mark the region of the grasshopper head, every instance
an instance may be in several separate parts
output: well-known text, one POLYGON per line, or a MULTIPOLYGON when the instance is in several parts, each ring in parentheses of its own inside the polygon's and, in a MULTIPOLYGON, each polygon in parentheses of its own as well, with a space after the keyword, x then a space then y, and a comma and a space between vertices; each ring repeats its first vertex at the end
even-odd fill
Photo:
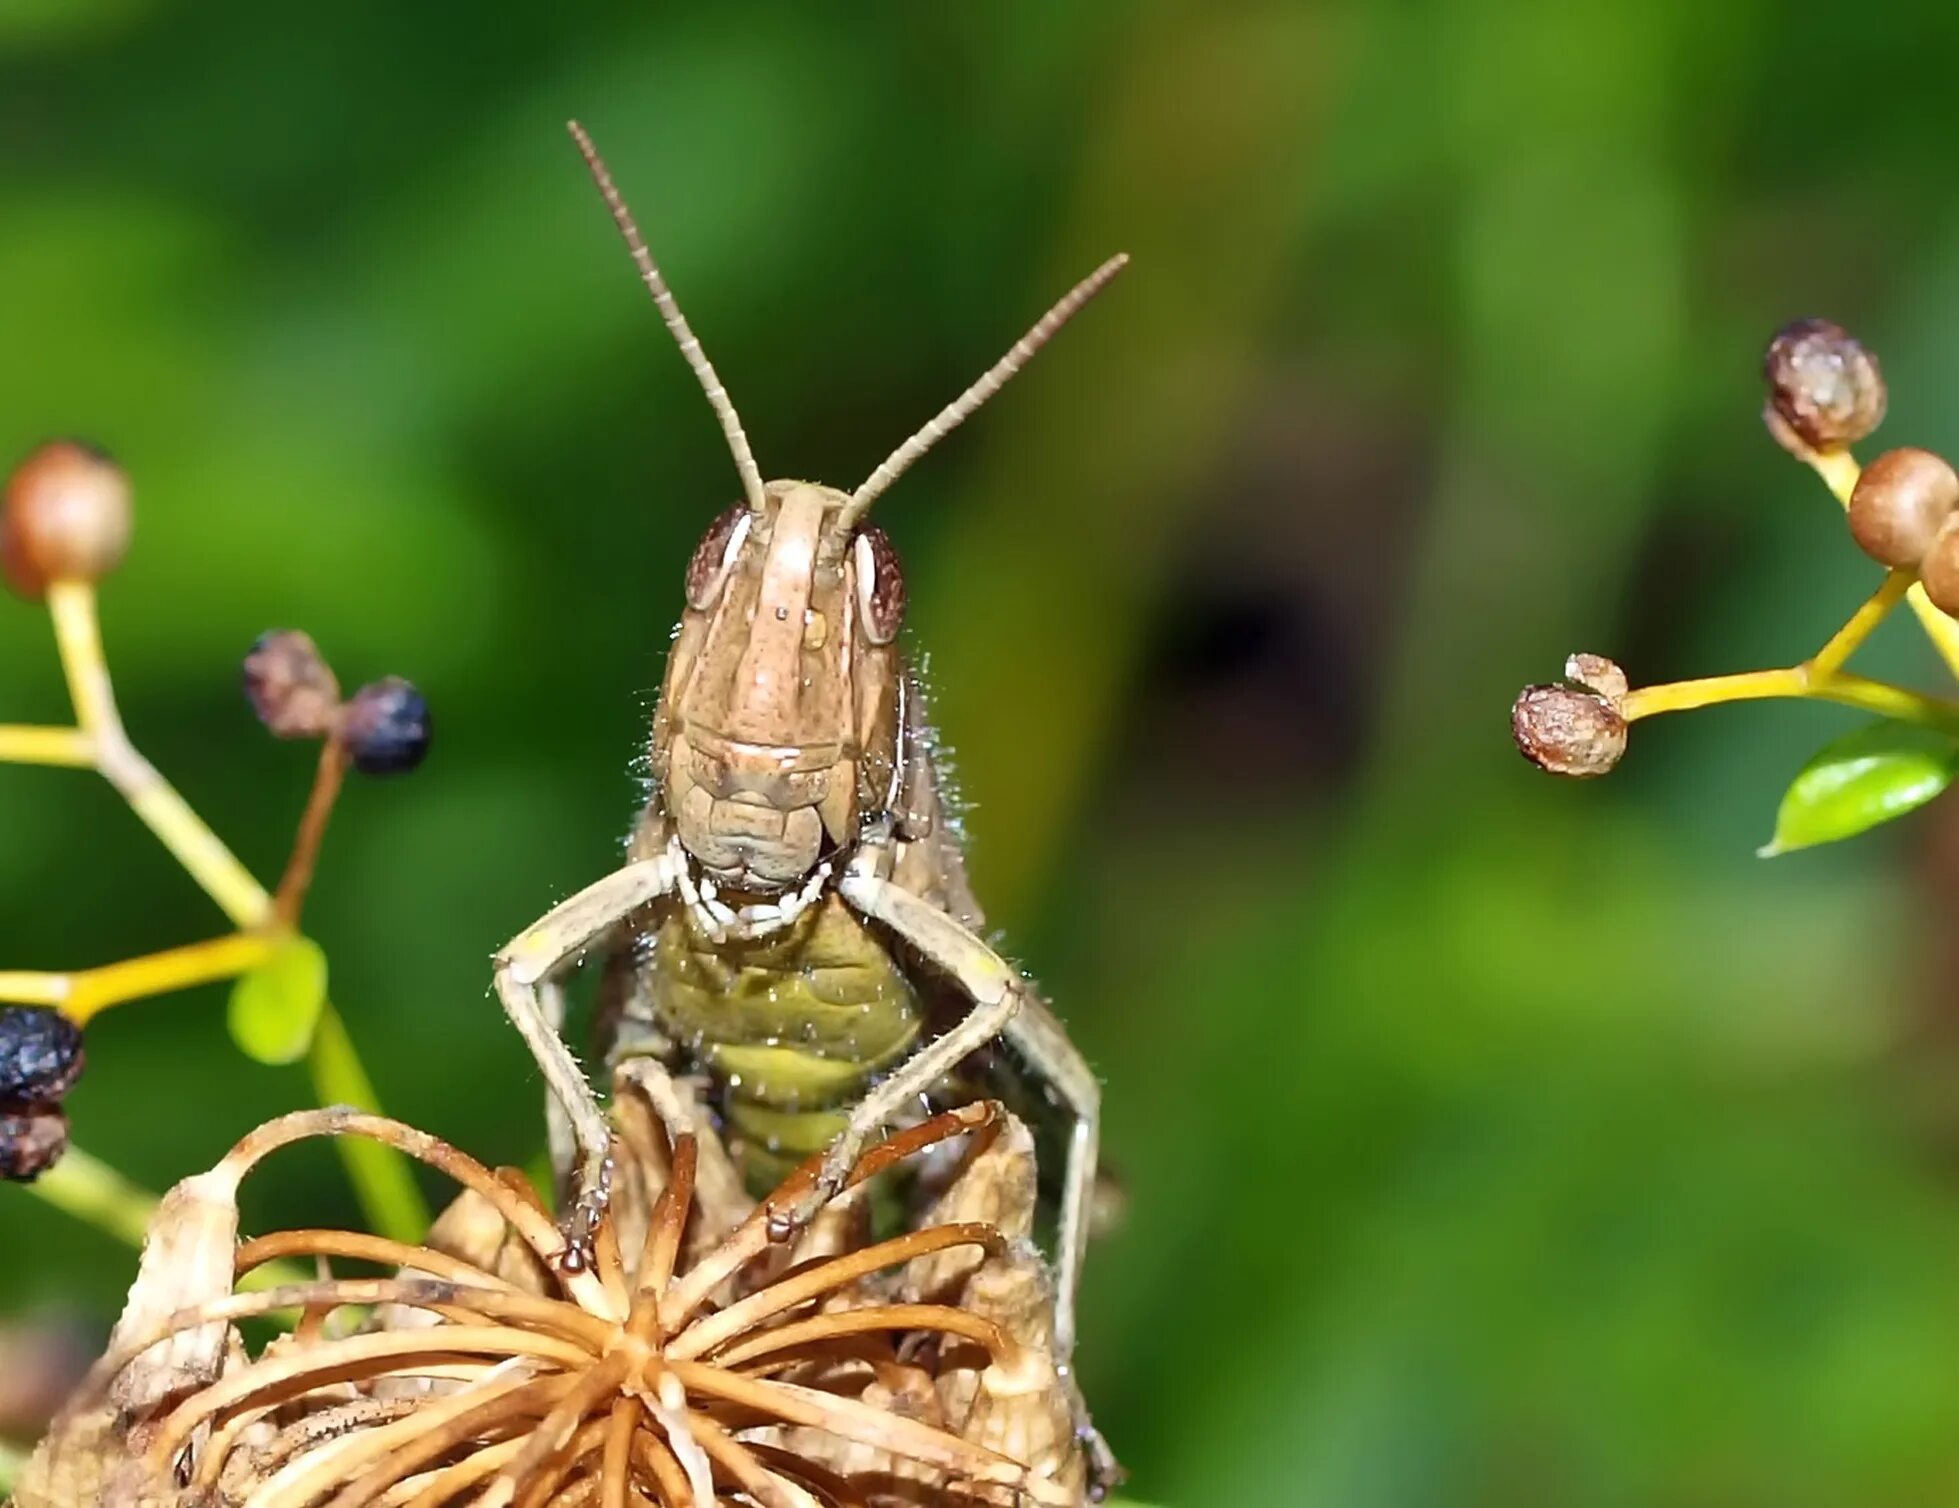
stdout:
POLYGON ((902 681, 894 644, 906 600, 899 563, 883 531, 862 521, 871 504, 927 451, 993 395, 1061 326, 1121 270, 1128 258, 1113 256, 1059 300, 1005 356, 894 452, 851 494, 805 482, 763 482, 733 403, 679 308, 589 136, 575 122, 569 127, 657 306, 717 415, 741 478, 745 500, 711 524, 687 569, 687 598, 653 725, 650 761, 681 843, 711 877, 737 891, 779 892, 804 882, 827 853, 854 840, 862 818, 893 806, 901 773, 902 681))
POLYGON ((894 642, 904 609, 904 584, 895 552, 876 526, 841 526, 850 499, 834 489, 798 481, 767 484, 760 509, 738 504, 717 518, 702 538, 686 570, 686 605, 673 646, 653 729, 652 762, 666 808, 684 847, 717 883, 742 891, 774 892, 801 883, 827 853, 854 838, 861 814, 884 807, 894 788, 898 741, 898 666, 894 642))

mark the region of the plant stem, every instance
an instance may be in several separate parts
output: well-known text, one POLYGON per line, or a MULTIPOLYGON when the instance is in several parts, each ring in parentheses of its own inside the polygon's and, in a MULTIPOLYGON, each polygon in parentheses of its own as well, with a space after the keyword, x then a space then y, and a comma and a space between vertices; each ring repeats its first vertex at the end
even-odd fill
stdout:
POLYGON ((1729 702, 1778 698, 1805 698, 1836 702, 1927 727, 1959 737, 1959 702, 1933 697, 1842 671, 1820 673, 1806 665, 1670 683, 1634 690, 1625 697, 1619 709, 1628 723, 1655 715, 1729 702))
POLYGON ((94 741, 77 728, 0 725, 0 762, 87 768, 95 763, 94 741))
MULTIPOLYGON (((431 1219, 430 1211, 405 1159, 394 1149, 361 1137, 335 1137, 334 1142, 370 1226, 376 1233, 411 1243, 423 1239, 431 1219)), ((339 1014, 330 1004, 324 1006, 315 1033, 308 1061, 316 1097, 322 1106, 343 1104, 380 1114, 378 1099, 339 1014)))
POLYGON ((1906 595, 1916 581, 1916 573, 1905 568, 1889 572, 1882 585, 1807 663, 1812 675, 1827 676, 1837 672, 1906 595))
MULTIPOLYGON (((243 934, 75 975, 0 973, 0 997, 58 1005, 91 976, 101 984, 104 997, 86 1011, 134 997, 144 979, 161 989, 232 976, 252 967, 279 936, 280 909, 270 895, 191 807, 132 745, 122 724, 100 636, 95 590, 90 583, 63 579, 50 584, 46 598, 78 729, 0 728, 0 761, 17 755, 39 763, 92 763, 243 934)), ((337 1143, 359 1201, 376 1230, 407 1241, 421 1238, 430 1214, 404 1160, 391 1147, 343 1139, 337 1143)), ((378 1097, 340 1017, 329 1002, 323 1009, 310 1054, 311 1077, 323 1103, 348 1103, 379 1114, 378 1097)), ((284 887, 292 910, 296 911, 340 773, 330 753, 323 760, 284 887)), ((54 1178, 54 1202, 72 1185, 57 1176, 74 1151, 34 1187, 54 1178)), ((83 1186, 91 1169, 114 1177, 98 1163, 81 1169, 83 1186)))
POLYGON ((347 763, 346 749, 337 732, 324 739, 314 781, 289 858, 274 897, 275 912, 286 927, 296 927, 312 879, 323 833, 342 785, 347 763))
MULTIPOLYGON (((1913 582, 1907 593, 1907 599, 1923 630, 1952 674, 1959 679, 1959 624, 1934 605, 1921 584, 1913 582)), ((1848 450, 1812 453, 1808 462, 1846 510, 1862 468, 1848 450)))
POLYGON ((23 1187, 32 1194, 124 1244, 141 1249, 158 1199, 80 1148, 71 1146, 54 1166, 23 1187))

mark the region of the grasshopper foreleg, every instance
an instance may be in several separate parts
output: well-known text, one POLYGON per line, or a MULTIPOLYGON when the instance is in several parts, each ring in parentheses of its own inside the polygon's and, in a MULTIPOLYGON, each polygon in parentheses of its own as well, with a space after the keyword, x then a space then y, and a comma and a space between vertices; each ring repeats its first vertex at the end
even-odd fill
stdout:
POLYGON ((596 1097, 558 1031, 563 1015, 562 998, 552 982, 555 975, 601 936, 673 885, 673 865, 665 855, 627 865, 571 897, 514 939, 495 957, 494 980, 497 995, 542 1073, 548 1089, 567 1120, 580 1158, 575 1196, 564 1221, 567 1246, 560 1260, 572 1270, 591 1261, 590 1242, 603 1216, 609 1192, 610 1129, 596 1097))

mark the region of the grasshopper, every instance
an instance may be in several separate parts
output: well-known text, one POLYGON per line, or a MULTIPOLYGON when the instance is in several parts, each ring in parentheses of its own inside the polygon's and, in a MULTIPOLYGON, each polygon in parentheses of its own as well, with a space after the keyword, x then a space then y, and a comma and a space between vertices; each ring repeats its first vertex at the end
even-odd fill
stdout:
POLYGON ((602 1018, 612 1060, 643 1057, 705 1076, 734 1141, 791 1159, 826 1152, 815 1203, 835 1192, 870 1137, 926 1100, 965 1097, 955 1071, 999 1038, 1037 1075, 1069 1117, 1056 1246, 1055 1354, 1068 1358, 1098 1155, 1099 1083, 1063 1027, 1030 984, 985 941, 912 669, 898 643, 906 592, 896 552, 866 512, 907 469, 994 393, 1127 262, 1117 255, 1072 289, 988 372, 911 437, 851 493, 804 481, 763 481, 731 399, 677 305, 592 140, 575 122, 569 127, 663 320, 721 422, 744 495, 707 528, 684 574, 685 601, 650 730, 651 794, 632 831, 625 865, 557 906, 495 956, 494 989, 546 1079, 560 1171, 574 1175, 564 1264, 581 1266, 604 1211, 610 1174, 608 1121, 563 1039, 565 973, 590 951, 610 953, 602 1018))

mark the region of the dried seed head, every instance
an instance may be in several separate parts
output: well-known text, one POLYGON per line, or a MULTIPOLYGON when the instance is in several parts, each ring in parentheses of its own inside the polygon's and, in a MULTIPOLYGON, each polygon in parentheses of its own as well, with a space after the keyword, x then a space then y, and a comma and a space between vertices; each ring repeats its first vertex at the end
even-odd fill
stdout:
POLYGON ((1947 519, 1919 563, 1921 580, 1927 594, 1940 610, 1950 615, 1959 615, 1959 513, 1947 519))
POLYGON ((1809 446, 1822 452, 1843 449, 1872 433, 1885 416, 1887 393, 1877 358, 1840 326, 1828 321, 1812 319, 1794 322, 1777 333, 1765 353, 1764 370, 1772 410, 1809 446))
POLYGON ((0 1009, 0 1102, 50 1102, 62 1099, 77 1081, 85 1062, 81 1028, 57 1011, 46 1007, 8 1006, 0 1009))
POLYGON ((1948 517, 1959 507, 1959 476, 1943 458, 1923 449, 1901 448, 1883 453, 1862 470, 1848 505, 1848 521, 1853 538, 1865 553, 1886 567, 1916 569, 1948 517))
POLYGON ((0 571, 13 591, 31 599, 42 598, 49 583, 61 579, 96 581, 116 567, 126 551, 132 528, 131 494, 126 475, 102 451, 76 441, 57 441, 43 445, 27 457, 8 478, 0 521, 0 571))
POLYGON ((0 1106, 0 1178, 17 1182, 31 1182, 58 1161, 67 1148, 69 1131, 67 1118, 59 1106, 50 1104, 0 1106))
POLYGON ((242 681, 245 694, 260 722, 278 738, 320 738, 331 732, 341 703, 337 680, 308 635, 296 630, 274 630, 260 636, 242 663, 242 681))
POLYGON ((1623 755, 1627 744, 1627 724, 1616 708, 1595 692, 1557 685, 1528 686, 1513 704, 1513 736, 1520 752, 1537 767, 1555 775, 1580 778, 1603 775, 1612 769, 1623 755))
POLYGON ((1009 1166, 957 1177, 937 1220, 883 1242, 865 1234, 828 1250, 777 1248, 766 1227, 780 1214, 809 1238, 820 1162, 805 1163, 774 1195, 692 1249, 699 1144, 689 1130, 629 1153, 650 1200, 639 1240, 622 1245, 608 1222, 585 1272, 553 1270, 565 1239, 537 1198, 431 1136, 344 1108, 291 1114, 248 1135, 221 1164, 165 1196, 111 1346, 38 1447, 19 1483, 22 1508, 73 1508, 104 1502, 166 1508, 215 1503, 428 1502, 688 1505, 906 1501, 1083 1508, 1085 1481, 1073 1387, 1051 1351, 1052 1294, 1035 1248, 984 1220, 989 1209, 1033 1219, 1032 1142, 992 1104, 951 1110, 897 1134, 859 1160, 850 1178, 859 1187, 900 1161, 967 1137, 978 1161, 1000 1131, 1009 1166), (237 1243, 237 1178, 278 1147, 320 1135, 363 1135, 431 1164, 462 1183, 528 1251, 528 1281, 504 1282, 485 1265, 500 1240, 479 1230, 474 1257, 352 1232, 304 1229, 237 1243), (309 1311, 309 1322, 251 1356, 235 1325, 285 1307, 309 1311), (232 1281, 280 1259, 320 1262, 318 1279, 235 1293, 232 1281), (340 1257, 383 1266, 394 1277, 338 1278, 324 1264, 340 1257), (277 1398, 240 1429, 239 1407, 277 1398))
POLYGON ((398 677, 390 677, 361 688, 345 705, 339 733, 356 768, 366 775, 386 775, 414 771, 426 755, 432 734, 431 716, 425 698, 411 683, 398 677))

